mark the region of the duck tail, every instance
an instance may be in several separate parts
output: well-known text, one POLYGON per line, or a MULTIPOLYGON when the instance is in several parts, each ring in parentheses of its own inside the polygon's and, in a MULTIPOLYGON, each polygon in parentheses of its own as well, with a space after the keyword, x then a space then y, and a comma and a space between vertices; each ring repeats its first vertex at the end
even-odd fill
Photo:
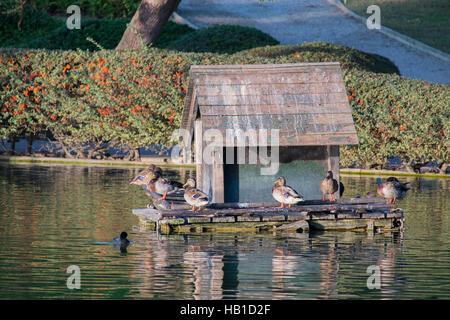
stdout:
POLYGON ((171 181, 171 184, 175 187, 179 189, 182 189, 183 188, 183 184, 177 181, 171 181))

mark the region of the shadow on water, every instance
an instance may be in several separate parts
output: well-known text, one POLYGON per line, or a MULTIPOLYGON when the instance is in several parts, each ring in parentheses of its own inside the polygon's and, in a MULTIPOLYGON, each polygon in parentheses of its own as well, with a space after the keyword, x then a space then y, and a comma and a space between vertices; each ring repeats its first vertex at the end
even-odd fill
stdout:
MULTIPOLYGON (((101 299, 318 299, 429 299, 450 297, 450 261, 449 206, 448 201, 449 181, 442 179, 406 178, 412 187, 407 196, 399 205, 405 210, 406 228, 403 232, 379 234, 344 232, 329 232, 304 234, 240 233, 220 233, 160 235, 141 226, 130 210, 145 207, 150 200, 138 187, 127 184, 140 168, 108 168, 73 166, 15 165, 0 164, 0 299, 96 298, 101 299), (75 264, 81 269, 81 290, 69 290, 66 285, 67 267, 75 264), (376 266, 380 272, 381 289, 367 289, 368 266, 376 266), (115 247, 111 241, 125 229, 134 243, 125 248, 115 247)), ((377 190, 375 177, 344 177, 345 198, 377 190)), ((165 171, 166 176, 183 181, 195 173, 187 169, 165 171)))

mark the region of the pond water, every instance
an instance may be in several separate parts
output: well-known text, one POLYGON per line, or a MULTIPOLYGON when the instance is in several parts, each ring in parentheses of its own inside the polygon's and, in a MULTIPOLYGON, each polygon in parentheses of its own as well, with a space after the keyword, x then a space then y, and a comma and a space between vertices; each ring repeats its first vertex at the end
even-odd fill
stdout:
MULTIPOLYGON (((403 232, 376 234, 342 232, 278 235, 270 233, 235 233, 158 235, 155 231, 145 230, 131 212, 132 208, 144 208, 150 200, 139 187, 127 184, 140 168, 123 168, 53 165, 13 165, 0 163, 0 299, 327 299, 450 299, 450 240, 449 195, 450 183, 449 179, 401 178, 410 182, 412 186, 405 199, 397 204, 405 210, 406 228, 403 232), (66 285, 69 265, 77 265, 81 271, 81 289, 69 290, 66 285), (372 265, 381 268, 381 289, 367 289, 367 268, 372 265), (130 240, 136 241, 125 252, 107 242, 127 230, 130 240)), ((344 196, 349 197, 376 190, 376 177, 342 176, 346 189, 344 196)), ((183 180, 194 173, 186 169, 165 171, 171 177, 183 180)))

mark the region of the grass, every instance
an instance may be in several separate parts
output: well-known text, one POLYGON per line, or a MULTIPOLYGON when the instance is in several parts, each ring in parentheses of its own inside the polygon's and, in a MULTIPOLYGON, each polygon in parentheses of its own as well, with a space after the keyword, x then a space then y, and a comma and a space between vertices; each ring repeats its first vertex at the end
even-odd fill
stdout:
MULTIPOLYGON (((136 11, 142 0, 64 0, 40 0, 38 1, 34 1, 37 8, 52 14, 59 14, 66 15, 66 11, 69 6, 74 4, 80 7, 83 15, 87 15, 99 18, 107 18, 132 17, 136 11)), ((5 0, 9 2, 14 0, 5 0)))
POLYGON ((362 17, 368 17, 369 15, 366 11, 368 6, 373 5, 378 5, 381 10, 381 25, 388 27, 398 32, 420 41, 443 52, 450 53, 450 1, 446 0, 350 0, 341 0, 347 7, 362 17))
MULTIPOLYGON (((119 160, 106 160, 84 159, 70 159, 62 158, 61 160, 51 159, 44 157, 16 156, 0 156, 0 162, 6 163, 19 164, 52 164, 75 165, 87 165, 107 167, 140 167, 145 168, 149 166, 149 162, 134 162, 119 160)), ((161 164, 156 162, 152 162, 163 168, 194 168, 197 166, 190 164, 161 164)))
POLYGON ((191 33, 172 43, 169 47, 171 49, 186 52, 211 52, 232 54, 243 50, 270 45, 279 45, 278 41, 269 35, 261 31, 254 28, 232 25, 216 25, 209 28, 199 29, 198 31, 191 33))
MULTIPOLYGON (((66 26, 66 20, 32 8, 27 7, 21 30, 17 29, 18 16, 10 15, 0 15, 0 48, 11 48, 76 50, 76 49, 96 51, 100 48, 113 49, 117 46, 127 26, 131 19, 127 18, 102 19, 96 18, 84 18, 81 22, 81 29, 68 30, 66 26), (91 38, 96 44, 86 39, 91 38)), ((187 26, 174 23, 169 21, 164 27, 161 35, 152 47, 177 50, 188 52, 202 52, 231 53, 260 46, 280 44, 279 42, 270 36, 254 28, 238 26, 216 26, 199 30, 195 30, 187 26)))
MULTIPOLYGON (((103 48, 108 49, 114 49, 119 42, 127 26, 131 19, 127 18, 104 19, 90 18, 82 18, 81 29, 67 30, 65 19, 53 16, 41 11, 28 7, 26 11, 21 30, 17 30, 17 22, 20 17, 13 15, 0 15, 0 47, 7 48, 50 49, 73 50, 79 49, 92 51, 100 49, 95 45, 86 39, 91 38, 103 48)), ((165 26, 160 37, 153 47, 166 48, 173 42, 195 31, 195 30, 185 25, 180 25, 169 21, 165 26)))

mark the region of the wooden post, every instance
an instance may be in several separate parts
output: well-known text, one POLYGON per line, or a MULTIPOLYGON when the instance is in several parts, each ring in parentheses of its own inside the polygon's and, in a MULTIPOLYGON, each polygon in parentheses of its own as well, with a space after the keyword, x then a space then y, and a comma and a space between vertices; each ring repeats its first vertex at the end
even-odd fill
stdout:
MULTIPOLYGON (((213 195, 212 202, 215 203, 224 203, 224 175, 223 152, 220 151, 222 150, 214 150, 215 154, 220 159, 214 160, 213 168, 213 195), (218 161, 219 163, 216 162, 218 161)), ((213 157, 213 159, 216 159, 216 157, 213 157)))
POLYGON ((327 171, 332 171, 331 158, 331 146, 329 145, 327 145, 327 171))
POLYGON ((199 120, 195 120, 194 125, 195 154, 196 174, 196 179, 197 187, 198 189, 202 189, 203 183, 203 172, 202 168, 203 160, 202 162, 203 154, 203 138, 202 125, 202 121, 198 119, 199 120))

